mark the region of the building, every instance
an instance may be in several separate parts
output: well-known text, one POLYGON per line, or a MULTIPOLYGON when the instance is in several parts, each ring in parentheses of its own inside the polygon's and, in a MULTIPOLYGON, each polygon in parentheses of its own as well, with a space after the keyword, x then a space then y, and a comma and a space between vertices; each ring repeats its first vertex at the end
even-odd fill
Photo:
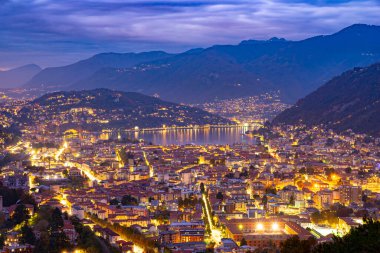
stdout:
POLYGON ((281 242, 287 239, 292 236, 297 235, 302 239, 307 239, 313 235, 307 230, 303 228, 294 222, 286 221, 276 218, 260 218, 258 219, 235 219, 229 220, 225 222, 227 236, 232 239, 236 242, 240 243, 243 238, 247 241, 247 245, 250 246, 262 248, 267 247, 274 245, 279 248, 281 242))
POLYGON ((352 203, 357 203, 361 202, 362 194, 362 190, 361 186, 342 185, 339 189, 340 197, 340 203, 346 205, 346 206, 352 203))

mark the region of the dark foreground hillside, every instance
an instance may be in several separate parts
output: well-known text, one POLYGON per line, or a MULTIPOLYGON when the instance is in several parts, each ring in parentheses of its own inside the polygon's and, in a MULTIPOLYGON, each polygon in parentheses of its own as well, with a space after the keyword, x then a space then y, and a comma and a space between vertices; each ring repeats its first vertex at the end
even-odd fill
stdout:
POLYGON ((380 136, 380 64, 375 64, 365 68, 356 68, 346 72, 330 81, 311 94, 300 100, 292 107, 286 110, 275 118, 273 124, 295 124, 302 123, 310 126, 323 124, 337 131, 342 131, 350 129, 358 133, 365 133, 376 136, 380 136))

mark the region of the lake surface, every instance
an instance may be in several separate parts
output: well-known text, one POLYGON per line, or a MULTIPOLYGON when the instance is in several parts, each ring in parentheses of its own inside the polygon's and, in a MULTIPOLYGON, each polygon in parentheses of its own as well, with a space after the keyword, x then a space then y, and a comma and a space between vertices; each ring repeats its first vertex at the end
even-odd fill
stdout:
POLYGON ((222 144, 245 143, 255 144, 255 138, 250 137, 243 134, 248 130, 253 130, 258 127, 252 126, 236 126, 234 127, 216 127, 192 129, 173 129, 149 131, 123 132, 118 132, 118 136, 122 138, 127 137, 131 139, 142 139, 146 142, 151 142, 154 144, 165 145, 178 144, 176 145, 193 144, 201 145, 212 144, 222 144))

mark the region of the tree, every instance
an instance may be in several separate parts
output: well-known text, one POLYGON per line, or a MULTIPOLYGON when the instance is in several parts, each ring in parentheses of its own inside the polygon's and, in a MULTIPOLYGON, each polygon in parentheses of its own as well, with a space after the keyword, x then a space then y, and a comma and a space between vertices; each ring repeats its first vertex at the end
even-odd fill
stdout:
POLYGON ((293 194, 290 196, 289 202, 289 206, 290 205, 294 206, 295 204, 295 198, 293 194))
POLYGON ((49 248, 48 252, 54 253, 58 253, 62 252, 63 249, 67 250, 67 249, 71 248, 71 246, 69 240, 64 232, 60 231, 55 231, 50 234, 49 243, 49 248))
POLYGON ((119 203, 119 201, 115 198, 110 200, 110 205, 118 205, 119 203))
POLYGON ((52 213, 52 218, 50 224, 50 228, 51 226, 52 231, 55 231, 59 229, 63 228, 64 224, 64 221, 62 217, 62 213, 59 208, 55 208, 52 213))
POLYGON ((269 187, 265 189, 266 194, 276 194, 277 193, 276 189, 272 187, 269 187))
POLYGON ((266 207, 268 201, 267 197, 265 194, 262 199, 262 205, 263 203, 266 207))
POLYGON ((317 241, 312 237, 306 240, 302 240, 297 236, 293 236, 280 243, 280 252, 283 253, 310 253, 312 252, 312 248, 316 245, 317 241))
POLYGON ((368 198, 369 197, 365 194, 362 195, 362 200, 364 203, 367 202, 368 198))
POLYGON ((327 146, 325 147, 330 147, 334 145, 334 140, 332 138, 328 138, 325 144, 327 146))
POLYGON ((320 244, 314 248, 313 253, 328 253, 332 252, 337 253, 355 253, 359 252, 374 253, 379 252, 380 246, 380 222, 369 219, 365 219, 363 225, 360 225, 356 228, 352 228, 349 233, 348 233, 342 237, 333 237, 333 241, 331 242, 320 244))
POLYGON ((205 186, 203 182, 200 184, 200 189, 201 193, 204 193, 205 191, 205 186))
POLYGON ((20 241, 23 245, 24 244, 28 243, 26 244, 34 245, 34 244, 36 240, 35 236, 32 229, 26 223, 21 229, 21 236, 20 241))
POLYGON ((240 246, 244 246, 247 245, 247 242, 245 238, 243 237, 240 243, 240 246))
POLYGON ((124 195, 121 201, 122 205, 132 205, 137 206, 138 204, 138 200, 130 195, 124 195))
POLYGON ((19 224, 29 219, 30 217, 29 212, 25 205, 24 204, 20 204, 19 206, 18 204, 13 214, 11 219, 15 224, 19 224))
POLYGON ((244 171, 239 174, 239 177, 242 177, 247 178, 249 175, 247 170, 245 168, 244 171))

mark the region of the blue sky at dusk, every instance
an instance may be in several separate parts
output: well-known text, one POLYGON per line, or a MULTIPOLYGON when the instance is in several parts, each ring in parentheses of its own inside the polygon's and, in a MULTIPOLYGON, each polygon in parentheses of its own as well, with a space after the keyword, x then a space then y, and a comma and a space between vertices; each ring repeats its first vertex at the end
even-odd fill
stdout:
POLYGON ((236 44, 245 39, 268 39, 275 36, 293 40, 297 40, 320 34, 330 34, 354 23, 360 23, 380 25, 380 0, 337 0, 329 1, 273 0, 226 0, 222 1, 210 0, 189 1, 185 0, 168 0, 162 1, 134 0, 126 1, 112 0, 0 0, 0 68, 4 69, 28 63, 36 63, 43 67, 67 64, 100 52, 134 52, 150 50, 164 50, 170 52, 178 52, 196 47, 204 47, 216 44, 236 44))

